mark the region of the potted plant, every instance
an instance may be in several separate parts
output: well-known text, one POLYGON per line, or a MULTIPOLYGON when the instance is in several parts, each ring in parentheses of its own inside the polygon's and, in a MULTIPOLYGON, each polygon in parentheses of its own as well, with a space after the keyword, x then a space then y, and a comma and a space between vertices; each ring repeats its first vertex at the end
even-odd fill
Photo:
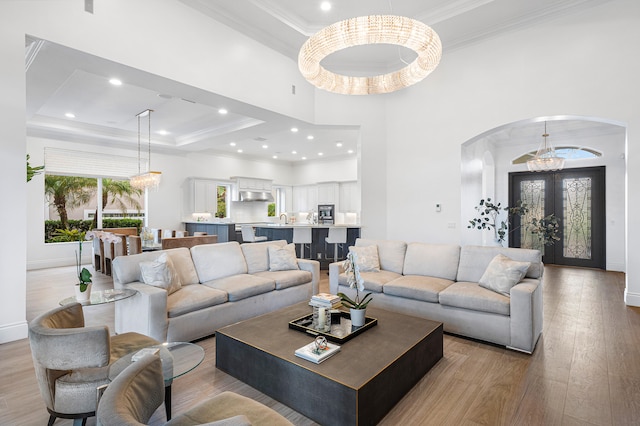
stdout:
POLYGON ((75 252, 77 277, 78 281, 75 285, 76 300, 80 302, 87 301, 90 299, 91 286, 92 282, 92 274, 87 268, 81 267, 82 255, 83 241, 90 238, 85 231, 81 231, 77 229, 57 229, 55 234, 67 237, 71 241, 78 241, 79 247, 75 252))
POLYGON ((361 300, 360 295, 360 291, 364 292, 364 281, 360 274, 359 267, 357 263, 357 254, 353 252, 349 252, 346 257, 345 261, 343 263, 343 267, 347 276, 349 288, 356 288, 356 296, 354 301, 345 294, 341 292, 338 295, 343 303, 350 308, 350 311, 352 326, 363 326, 365 322, 366 310, 367 305, 372 301, 371 293, 367 293, 361 300))
POLYGON ((494 231, 494 239, 496 243, 502 245, 504 242, 508 232, 512 232, 519 228, 509 229, 510 225, 509 218, 498 222, 498 218, 502 211, 507 212, 509 216, 520 216, 521 220, 521 227, 537 237, 540 242, 544 245, 551 245, 560 240, 558 234, 560 230, 559 221, 553 214, 540 218, 528 218, 529 208, 526 204, 521 201, 517 202, 515 207, 502 207, 500 202, 496 204, 489 198, 480 200, 479 205, 475 207, 475 211, 479 212, 479 216, 470 220, 467 228, 472 229, 484 230, 485 229, 494 231))

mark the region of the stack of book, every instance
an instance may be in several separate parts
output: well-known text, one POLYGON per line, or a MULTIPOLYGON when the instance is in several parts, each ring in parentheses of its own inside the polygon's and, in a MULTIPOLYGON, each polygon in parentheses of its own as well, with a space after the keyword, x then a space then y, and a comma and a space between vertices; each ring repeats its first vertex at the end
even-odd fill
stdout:
POLYGON ((313 296, 312 297, 309 303, 309 305, 316 307, 334 309, 341 306, 341 300, 339 296, 327 293, 320 293, 313 296))

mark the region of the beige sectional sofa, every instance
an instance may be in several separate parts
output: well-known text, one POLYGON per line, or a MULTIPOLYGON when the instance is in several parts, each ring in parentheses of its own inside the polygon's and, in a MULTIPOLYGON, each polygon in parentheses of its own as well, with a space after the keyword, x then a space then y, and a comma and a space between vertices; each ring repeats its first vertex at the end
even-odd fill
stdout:
MULTIPOLYGON (((515 248, 449 245, 358 239, 355 247, 377 246, 380 272, 362 272, 366 292, 373 292, 372 306, 443 322, 445 331, 505 346, 515 350, 532 353, 542 331, 543 321, 542 281, 544 268, 540 251, 515 248), (515 261, 529 262, 529 266, 524 265, 525 276, 506 295, 479 285, 483 275, 498 253, 515 261)), ((334 294, 341 292, 354 295, 356 291, 347 287, 347 279, 342 268, 342 262, 330 263, 330 292, 334 294)))
POLYGON ((191 248, 178 248, 118 257, 113 261, 113 274, 114 288, 134 288, 138 294, 115 304, 115 329, 117 333, 135 331, 162 341, 191 341, 213 334, 218 328, 309 299, 314 294, 318 293, 319 265, 317 261, 293 258, 295 268, 281 267, 277 268, 272 264, 274 256, 270 257, 270 250, 287 246, 287 241, 241 244, 234 242, 216 244, 198 245, 191 248), (166 289, 157 282, 146 283, 141 269, 157 263, 168 256, 175 280, 180 282, 179 289, 172 292, 173 288, 166 289))

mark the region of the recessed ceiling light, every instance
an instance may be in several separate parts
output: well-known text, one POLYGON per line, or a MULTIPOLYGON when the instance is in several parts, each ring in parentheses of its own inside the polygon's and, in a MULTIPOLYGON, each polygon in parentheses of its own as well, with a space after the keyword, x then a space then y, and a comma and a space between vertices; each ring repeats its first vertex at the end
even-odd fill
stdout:
POLYGON ((271 158, 276 159, 279 157, 277 155, 272 155, 274 156, 271 158))
POLYGON ((321 151, 320 153, 319 151, 318 156, 323 156, 324 155, 321 151))
POLYGON ((314 138, 314 136, 312 135, 308 135, 307 138, 309 140, 313 140, 314 138))
POLYGON ((234 142, 230 142, 230 146, 236 146, 236 143, 234 142))
POLYGON ((165 130, 158 130, 157 133, 161 135, 167 135, 171 133, 165 130))
POLYGON ((307 158, 308 157, 304 156, 303 155, 302 160, 306 160, 307 158))
POLYGON ((341 147, 344 145, 340 142, 337 142, 336 145, 337 147, 341 147))
POLYGON ((218 111, 219 114, 224 115, 228 113, 228 110, 224 108, 220 108, 218 111))
POLYGON ((242 149, 238 149, 237 151, 238 153, 242 153, 244 151, 242 149))
POLYGON ((321 1, 320 7, 322 11, 327 11, 331 10, 332 6, 330 2, 328 1, 323 1, 322 3, 321 1))
POLYGON ((120 86, 122 85, 122 81, 116 78, 111 78, 109 81, 109 83, 115 86, 120 86))
POLYGON ((299 129, 296 127, 292 127, 291 130, 291 132, 295 133, 298 132, 299 129))
POLYGON ((296 152, 295 150, 290 153, 294 155, 297 154, 297 150, 296 152))
POLYGON ((265 144, 263 145, 262 146, 263 149, 267 149, 268 147, 269 146, 265 144))
POLYGON ((348 150, 348 153, 351 154, 355 151, 352 150, 348 150))
POLYGON ((76 117, 75 114, 74 114, 70 112, 66 113, 65 112, 65 116, 68 118, 74 118, 76 117))

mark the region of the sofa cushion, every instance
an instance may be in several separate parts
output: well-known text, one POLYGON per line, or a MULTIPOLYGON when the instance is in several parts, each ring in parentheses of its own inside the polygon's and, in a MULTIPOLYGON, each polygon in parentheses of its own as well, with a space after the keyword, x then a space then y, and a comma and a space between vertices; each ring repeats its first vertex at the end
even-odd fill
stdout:
MULTIPOLYGON (((383 291, 383 286, 387 283, 401 277, 401 274, 385 270, 381 270, 378 272, 363 272, 360 274, 364 282, 365 291, 372 291, 380 293, 383 291)), ((348 284, 348 280, 345 273, 341 273, 338 280, 340 285, 347 286, 348 284)))
POLYGON ((460 254, 460 246, 456 245, 414 243, 407 244, 406 254, 404 260, 403 275, 418 275, 442 278, 449 280, 455 280, 457 273, 460 254))
POLYGON ((203 285, 227 292, 229 302, 237 301, 260 294, 266 293, 275 289, 275 282, 270 279, 254 275, 244 274, 239 274, 205 282, 203 285))
POLYGON ((277 247, 283 247, 288 243, 284 240, 277 240, 275 241, 253 243, 245 243, 241 245, 241 247, 247 266, 247 272, 250 274, 269 270, 269 262, 268 247, 272 246, 277 247))
POLYGON ((179 277, 171 259, 166 252, 153 261, 144 261, 139 263, 142 279, 145 284, 165 289, 169 295, 180 289, 182 285, 179 277))
POLYGON ((280 290, 299 285, 308 283, 312 281, 312 275, 310 271, 296 270, 291 270, 287 271, 267 271, 259 272, 254 275, 272 280, 274 281, 276 290, 280 290))
POLYGON ((369 246, 358 247, 350 246, 349 250, 350 253, 354 253, 356 258, 355 260, 360 272, 380 272, 380 266, 377 245, 371 245, 369 246))
POLYGON ((286 271, 299 269, 296 258, 295 244, 291 243, 282 247, 272 246, 274 245, 268 246, 269 264, 269 271, 286 271))
POLYGON ((456 282, 439 293, 439 303, 444 306, 449 306, 510 316, 510 298, 496 292, 483 288, 479 284, 470 282, 456 282))
POLYGON ((497 254, 502 254, 514 260, 519 261, 532 262, 527 272, 526 277, 533 278, 541 278, 543 273, 543 268, 541 252, 538 250, 518 248, 475 246, 462 246, 460 254, 460 260, 457 277, 458 281, 478 282, 484 273, 490 263, 497 254))
POLYGON ((225 303, 228 299, 226 292, 198 284, 194 285, 185 286, 167 297, 167 309, 169 317, 176 317, 191 312, 197 311, 209 307, 225 303))
POLYGON ((171 259, 183 286, 193 284, 199 283, 199 279, 189 249, 185 248, 172 249, 148 252, 133 255, 116 257, 113 261, 112 268, 112 272, 114 276, 114 285, 120 285, 135 282, 143 282, 139 265, 143 261, 154 261, 164 253, 167 253, 171 259))
POLYGON ((490 290, 495 291, 509 297, 511 288, 521 281, 525 275, 530 265, 530 262, 521 262, 515 261, 508 257, 501 254, 497 254, 488 266, 485 272, 479 281, 479 285, 490 290))
POLYGON ((247 266, 240 244, 235 241, 208 245, 198 245, 191 248, 191 254, 200 282, 202 283, 226 277, 247 273, 247 266))
POLYGON ((403 273, 404 260, 407 244, 402 241, 380 240, 372 240, 357 238, 355 246, 360 247, 372 245, 376 245, 378 250, 378 255, 381 269, 399 274, 403 273))
POLYGON ((441 278, 418 275, 404 275, 384 285, 383 290, 385 294, 411 299, 425 301, 435 303, 439 303, 439 293, 454 283, 453 281, 441 278))

